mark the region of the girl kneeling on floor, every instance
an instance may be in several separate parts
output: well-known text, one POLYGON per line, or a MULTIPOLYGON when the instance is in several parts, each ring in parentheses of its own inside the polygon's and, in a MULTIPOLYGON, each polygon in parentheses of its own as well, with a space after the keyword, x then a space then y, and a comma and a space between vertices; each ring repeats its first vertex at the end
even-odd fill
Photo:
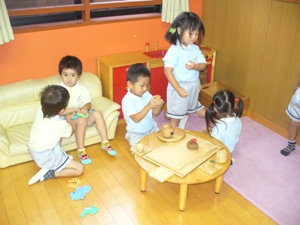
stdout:
MULTIPOLYGON (((234 96, 232 92, 228 90, 220 90, 213 96, 213 100, 211 104, 207 108, 205 115, 206 127, 212 137, 214 137, 222 142, 228 149, 231 153, 234 151, 235 147, 239 140, 240 135, 242 130, 242 124, 240 118, 242 114, 244 105, 242 100, 234 96)), ((232 159, 231 164, 234 164, 234 159, 232 159)))

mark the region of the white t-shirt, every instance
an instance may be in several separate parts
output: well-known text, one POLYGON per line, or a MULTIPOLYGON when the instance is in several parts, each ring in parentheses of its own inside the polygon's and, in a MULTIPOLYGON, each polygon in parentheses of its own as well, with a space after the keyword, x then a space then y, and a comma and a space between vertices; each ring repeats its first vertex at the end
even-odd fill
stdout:
POLYGON ((79 108, 83 106, 87 103, 91 102, 91 99, 89 91, 83 86, 78 83, 74 86, 72 87, 68 87, 62 83, 60 85, 66 88, 68 91, 70 95, 70 99, 68 104, 68 108, 73 108, 71 107, 78 108, 79 108))
POLYGON ((134 95, 129 91, 128 91, 126 95, 123 97, 122 102, 122 109, 125 121, 126 121, 127 126, 126 128, 128 132, 137 133, 146 133, 152 130, 156 125, 156 123, 152 116, 152 108, 141 121, 137 123, 133 121, 130 117, 130 116, 139 112, 148 104, 152 97, 152 95, 147 91, 144 93, 142 97, 141 97, 134 95))
POLYGON ((66 138, 70 137, 72 133, 72 129, 70 125, 68 124, 66 120, 57 115, 57 116, 50 118, 43 118, 43 114, 41 106, 38 109, 36 116, 31 129, 30 135, 30 139, 28 143, 29 148, 32 150, 41 152, 50 149, 54 148, 58 143, 61 137, 66 138))
POLYGON ((242 125, 241 121, 239 117, 234 116, 229 118, 224 118, 217 122, 216 126, 213 127, 211 135, 212 136, 223 142, 231 153, 234 151, 235 147, 239 140, 240 135, 242 130, 242 125))
POLYGON ((201 63, 202 63, 206 64, 206 60, 198 46, 194 44, 191 44, 186 47, 177 42, 177 45, 171 45, 163 59, 164 63, 164 67, 172 67, 173 69, 173 75, 174 75, 177 82, 190 82, 194 81, 199 78, 199 71, 195 70, 188 70, 185 66, 187 62, 192 61, 196 64, 201 63))

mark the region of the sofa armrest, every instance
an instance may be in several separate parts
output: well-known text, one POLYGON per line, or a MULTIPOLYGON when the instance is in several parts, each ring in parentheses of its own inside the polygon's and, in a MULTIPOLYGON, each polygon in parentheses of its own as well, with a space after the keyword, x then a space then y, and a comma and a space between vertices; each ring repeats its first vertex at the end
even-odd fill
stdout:
POLYGON ((92 108, 96 110, 101 112, 103 116, 104 120, 106 124, 107 130, 108 139, 110 140, 114 138, 116 130, 118 120, 120 113, 119 109, 121 108, 120 105, 112 101, 105 97, 98 97, 92 100, 92 108))
POLYGON ((104 120, 106 120, 112 112, 119 110, 121 108, 120 105, 105 97, 98 97, 92 100, 92 108, 96 110, 101 112, 104 118, 104 120))
POLYGON ((6 155, 9 155, 9 148, 10 142, 7 135, 5 130, 1 124, 0 127, 0 151, 6 155))

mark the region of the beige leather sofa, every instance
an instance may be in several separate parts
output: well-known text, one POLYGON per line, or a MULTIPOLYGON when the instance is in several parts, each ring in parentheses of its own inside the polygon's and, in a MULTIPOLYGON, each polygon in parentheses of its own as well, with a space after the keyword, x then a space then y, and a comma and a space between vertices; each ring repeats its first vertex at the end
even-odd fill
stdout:
MULTIPOLYGON (((27 145, 29 138, 31 127, 34 120, 37 109, 40 104, 39 94, 44 87, 50 84, 58 84, 62 82, 59 75, 32 80, 27 80, 4 85, 0 85, 0 168, 8 167, 8 166, 32 160, 27 145)), ((92 100, 92 107, 96 110, 101 111, 105 120, 108 132, 108 137, 110 140, 114 138, 118 120, 120 105, 102 96, 102 86, 98 77, 94 74, 84 71, 79 81, 82 85, 86 86, 90 92, 92 100)), ((101 139, 94 125, 87 128, 86 134, 85 145, 90 145, 95 143, 99 143, 101 139)), ((63 139, 62 146, 65 151, 72 150, 77 148, 74 134, 68 139, 63 139)))

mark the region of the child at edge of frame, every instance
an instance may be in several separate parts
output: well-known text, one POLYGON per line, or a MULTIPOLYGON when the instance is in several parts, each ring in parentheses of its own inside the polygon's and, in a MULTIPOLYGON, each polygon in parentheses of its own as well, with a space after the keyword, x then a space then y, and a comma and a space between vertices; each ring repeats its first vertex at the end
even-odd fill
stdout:
POLYGON ((287 156, 296 149, 296 140, 299 128, 300 122, 300 79, 299 79, 294 89, 294 93, 288 106, 286 110, 286 114, 289 116, 290 120, 289 127, 288 132, 289 130, 288 138, 289 138, 287 147, 284 148, 280 151, 282 155, 287 156))

